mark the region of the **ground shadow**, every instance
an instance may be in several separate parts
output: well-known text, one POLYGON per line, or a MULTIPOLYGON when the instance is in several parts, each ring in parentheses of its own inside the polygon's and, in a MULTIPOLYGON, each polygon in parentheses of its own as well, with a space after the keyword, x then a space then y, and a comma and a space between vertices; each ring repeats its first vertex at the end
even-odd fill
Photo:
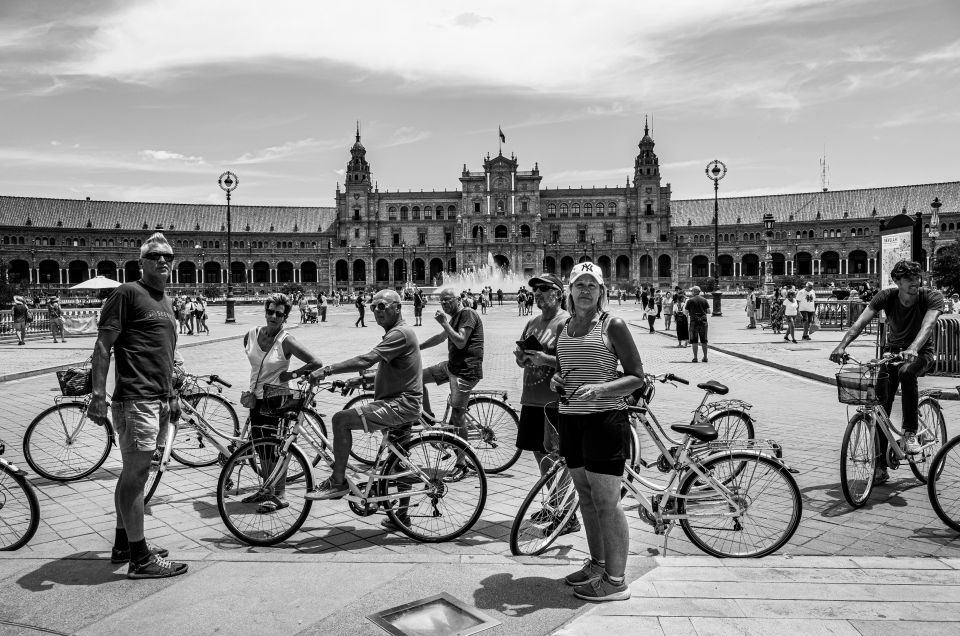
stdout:
POLYGON ((575 609, 584 606, 586 602, 575 597, 571 592, 571 588, 554 578, 540 577, 529 577, 515 578, 509 572, 490 576, 480 581, 481 587, 474 592, 474 605, 479 609, 495 610, 507 616, 522 617, 537 611, 551 609, 575 609))
POLYGON ((23 588, 30 591, 46 591, 52 589, 55 585, 78 586, 90 586, 110 583, 125 579, 126 573, 126 564, 121 565, 113 564, 107 559, 82 559, 77 557, 86 553, 76 553, 54 561, 43 563, 38 569, 23 575, 16 582, 23 588))
POLYGON ((858 508, 854 508, 847 503, 843 495, 840 483, 803 487, 801 491, 804 507, 812 511, 816 511, 822 516, 828 518, 841 516, 861 510, 869 510, 878 505, 898 507, 905 507, 909 505, 907 500, 901 494, 912 489, 924 486, 913 480, 904 479, 892 480, 885 484, 874 487, 868 500, 864 505, 858 508), (810 494, 818 491, 822 492, 834 500, 832 503, 811 497, 810 494))

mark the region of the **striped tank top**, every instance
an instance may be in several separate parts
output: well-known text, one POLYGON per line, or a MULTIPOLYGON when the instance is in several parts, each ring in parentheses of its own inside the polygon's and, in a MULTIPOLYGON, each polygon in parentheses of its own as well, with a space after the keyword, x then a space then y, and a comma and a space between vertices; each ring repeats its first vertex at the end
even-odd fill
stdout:
MULTIPOLYGON (((569 322, 562 331, 557 340, 557 355, 562 373, 566 374, 565 384, 568 395, 583 384, 599 384, 618 378, 618 358, 604 345, 602 333, 605 320, 602 315, 592 330, 582 337, 573 337, 569 335, 569 322)), ((560 413, 593 413, 626 409, 626 404, 622 396, 616 396, 584 401, 578 398, 571 399, 568 404, 559 404, 560 413)))

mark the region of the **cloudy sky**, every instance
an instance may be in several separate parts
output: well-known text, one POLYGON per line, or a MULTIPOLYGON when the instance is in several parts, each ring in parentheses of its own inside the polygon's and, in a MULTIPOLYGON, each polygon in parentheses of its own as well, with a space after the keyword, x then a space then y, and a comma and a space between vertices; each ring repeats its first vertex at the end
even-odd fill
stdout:
POLYGON ((628 177, 648 113, 664 176, 677 200, 713 196, 703 166, 718 157, 730 167, 720 193, 729 195, 812 191, 821 187, 820 158, 826 152, 831 190, 960 179, 960 4, 954 0, 674 0, 660 3, 630 1, 466 2, 421 0, 345 2, 278 0, 3 0, 0 11, 0 195, 185 202, 222 202, 216 176, 228 169, 240 175, 236 204, 330 205, 348 159, 358 119, 375 180, 386 190, 457 189, 461 167, 480 169, 484 155, 498 152, 497 126, 507 135, 504 154, 515 153, 525 171, 538 162, 545 187, 623 184, 628 177))

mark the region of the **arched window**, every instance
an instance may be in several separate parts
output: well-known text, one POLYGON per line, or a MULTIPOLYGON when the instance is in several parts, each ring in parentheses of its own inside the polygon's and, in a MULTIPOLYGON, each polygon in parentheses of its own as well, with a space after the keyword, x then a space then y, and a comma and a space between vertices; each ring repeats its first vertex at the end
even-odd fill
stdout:
POLYGON ((603 216, 605 211, 605 208, 603 203, 601 202, 596 205, 596 212, 597 216, 603 216))
POLYGON ((547 209, 547 216, 550 217, 556 217, 556 205, 551 203, 552 204, 548 204, 547 209))
POLYGON ((447 219, 450 220, 455 220, 456 216, 456 206, 452 205, 449 205, 447 209, 447 219))
POLYGON ((572 206, 572 215, 575 217, 580 217, 581 215, 581 208, 579 204, 580 203, 574 203, 572 206))
POLYGON ((593 211, 592 204, 588 203, 586 203, 583 207, 583 213, 584 217, 592 217, 593 213, 593 211))
POLYGON ((505 203, 503 199, 498 199, 496 205, 497 214, 502 216, 505 212, 505 203))
POLYGON ((418 206, 413 206, 412 209, 412 219, 415 220, 419 220, 420 218, 420 207, 418 206))
POLYGON ((400 220, 408 220, 408 213, 409 211, 407 206, 402 206, 400 209, 400 220))
POLYGON ((617 211, 617 207, 616 203, 612 202, 611 201, 608 205, 608 210, 607 215, 610 216, 616 216, 617 211))
POLYGON ((561 203, 559 208, 561 217, 567 217, 568 215, 568 207, 566 203, 561 203))

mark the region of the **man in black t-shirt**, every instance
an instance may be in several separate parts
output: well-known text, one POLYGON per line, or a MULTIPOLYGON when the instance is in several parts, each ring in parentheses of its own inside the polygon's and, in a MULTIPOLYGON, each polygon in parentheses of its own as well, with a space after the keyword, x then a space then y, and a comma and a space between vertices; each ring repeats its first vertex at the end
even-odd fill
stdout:
POLYGON ((423 374, 423 410, 432 415, 426 387, 427 383, 441 384, 450 380, 451 426, 466 440, 467 434, 463 421, 468 405, 470 392, 483 376, 484 334, 482 320, 475 310, 462 306, 460 299, 452 289, 445 289, 440 292, 439 299, 442 310, 436 312, 435 318, 442 328, 442 332, 423 341, 420 345, 421 350, 432 347, 444 341, 448 341, 448 360, 424 369, 423 374))
MULTIPOLYGON (((932 440, 918 436, 918 404, 919 400, 918 379, 926 373, 934 364, 934 349, 931 337, 944 306, 943 296, 939 291, 921 287, 921 266, 911 261, 899 261, 890 272, 896 287, 879 291, 830 355, 832 361, 842 364, 846 359, 845 349, 882 309, 886 316, 886 341, 881 352, 903 355, 903 365, 886 365, 889 377, 884 408, 889 416, 898 386, 902 389, 903 434, 903 451, 909 454, 919 454, 932 440)), ((885 466, 887 444, 886 435, 878 435, 879 445, 878 465, 875 483, 881 483, 888 478, 885 466)))
POLYGON ((415 326, 422 326, 422 312, 425 302, 422 291, 418 288, 415 289, 413 297, 414 305, 415 326))
POLYGON ((104 302, 99 321, 99 332, 92 359, 92 397, 88 410, 89 417, 99 425, 107 425, 106 380, 112 348, 116 359, 116 379, 111 408, 123 465, 116 487, 115 502, 117 514, 116 538, 111 557, 113 563, 129 562, 127 578, 163 578, 186 573, 187 565, 166 560, 167 550, 148 546, 144 537, 144 489, 158 443, 166 444, 168 427, 179 418, 179 404, 173 390, 172 376, 177 333, 176 321, 171 302, 164 292, 174 258, 173 249, 161 233, 154 233, 140 249, 141 279, 118 287, 104 302))
POLYGON ((701 290, 697 285, 690 289, 693 296, 685 303, 684 312, 688 318, 690 341, 693 351, 693 357, 692 362, 698 362, 698 342, 703 344, 703 363, 708 362, 708 325, 709 303, 701 294, 701 290))

